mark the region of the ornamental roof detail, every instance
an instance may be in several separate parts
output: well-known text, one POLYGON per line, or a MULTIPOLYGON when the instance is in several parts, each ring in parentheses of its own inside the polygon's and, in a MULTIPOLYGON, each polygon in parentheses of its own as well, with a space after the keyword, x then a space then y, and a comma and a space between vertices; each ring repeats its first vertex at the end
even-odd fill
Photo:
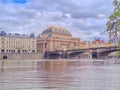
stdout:
POLYGON ((64 28, 62 28, 55 26, 49 26, 47 29, 42 32, 42 34, 50 34, 55 33, 62 34, 71 35, 71 33, 64 28))

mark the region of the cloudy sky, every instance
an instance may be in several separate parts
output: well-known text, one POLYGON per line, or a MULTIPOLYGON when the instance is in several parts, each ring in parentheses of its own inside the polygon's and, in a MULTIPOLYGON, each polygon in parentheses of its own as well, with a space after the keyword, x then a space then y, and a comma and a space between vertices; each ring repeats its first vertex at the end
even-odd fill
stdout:
POLYGON ((72 33, 74 37, 79 37, 83 40, 92 40, 95 38, 100 38, 106 40, 108 39, 108 37, 106 33, 102 33, 106 30, 106 24, 108 20, 109 15, 113 12, 114 7, 113 6, 113 0, 0 0, 0 31, 3 30, 6 32, 13 33, 29 34, 33 32, 36 34, 38 34, 40 33, 49 26, 54 25, 59 26, 65 28, 72 33))

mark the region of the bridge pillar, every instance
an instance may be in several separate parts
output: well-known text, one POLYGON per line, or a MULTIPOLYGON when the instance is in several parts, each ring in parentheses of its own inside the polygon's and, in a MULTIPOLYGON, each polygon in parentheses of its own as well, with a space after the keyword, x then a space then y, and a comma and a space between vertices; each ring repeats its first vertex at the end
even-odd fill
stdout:
POLYGON ((67 51, 66 53, 65 51, 61 53, 61 58, 68 58, 68 56, 67 51))
POLYGON ((97 52, 92 52, 91 55, 92 60, 93 59, 98 58, 98 56, 97 52))
POLYGON ((92 58, 92 53, 89 54, 90 58, 91 60, 92 58))

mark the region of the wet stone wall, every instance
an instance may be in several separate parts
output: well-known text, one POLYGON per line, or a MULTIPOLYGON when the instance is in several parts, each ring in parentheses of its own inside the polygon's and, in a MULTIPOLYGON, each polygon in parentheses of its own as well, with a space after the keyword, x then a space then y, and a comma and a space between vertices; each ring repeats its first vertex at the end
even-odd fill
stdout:
POLYGON ((0 53, 0 60, 34 60, 43 59, 44 54, 42 53, 11 53, 13 54, 7 53, 0 53), (5 57, 5 58, 4 59, 4 57, 5 57))

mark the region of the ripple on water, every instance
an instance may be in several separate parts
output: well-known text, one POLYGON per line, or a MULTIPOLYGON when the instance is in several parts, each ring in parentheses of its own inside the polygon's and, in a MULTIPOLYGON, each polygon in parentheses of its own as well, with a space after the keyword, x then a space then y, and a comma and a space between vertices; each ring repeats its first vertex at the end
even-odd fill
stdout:
POLYGON ((64 61, 60 60, 62 61, 22 61, 16 62, 18 61, 12 62, 2 63, 0 67, 0 90, 120 90, 120 65, 116 63, 111 63, 107 61, 83 61, 64 61))

